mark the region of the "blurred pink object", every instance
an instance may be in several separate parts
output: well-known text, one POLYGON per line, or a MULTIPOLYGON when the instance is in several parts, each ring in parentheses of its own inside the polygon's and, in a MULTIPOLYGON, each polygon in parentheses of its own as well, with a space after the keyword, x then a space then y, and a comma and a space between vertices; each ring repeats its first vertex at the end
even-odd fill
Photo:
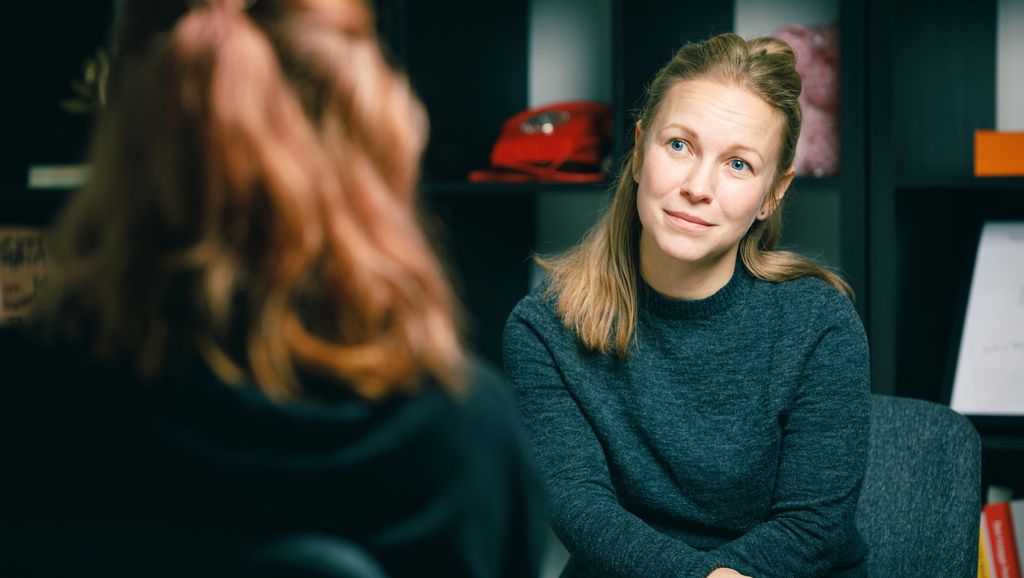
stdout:
POLYGON ((796 68, 803 81, 803 89, 799 100, 803 111, 803 125, 796 153, 795 166, 798 175, 809 175, 822 176, 839 174, 839 148, 838 109, 839 73, 838 28, 836 23, 820 26, 807 26, 792 24, 776 31, 775 37, 788 43, 794 50, 797 56, 796 68))

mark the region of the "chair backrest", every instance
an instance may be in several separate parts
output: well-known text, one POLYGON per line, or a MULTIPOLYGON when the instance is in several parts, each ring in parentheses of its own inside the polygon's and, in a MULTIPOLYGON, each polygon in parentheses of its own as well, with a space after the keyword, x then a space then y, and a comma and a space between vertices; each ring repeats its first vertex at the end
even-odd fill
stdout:
POLYGON ((945 406, 926 401, 872 394, 869 454, 863 488, 857 512, 857 525, 869 548, 868 567, 870 576, 912 576, 973 577, 977 575, 977 552, 981 502, 981 439, 968 419, 945 406))
POLYGON ((338 536, 316 533, 250 534, 207 530, 146 527, 70 525, 35 525, 31 526, 0 526, 0 576, 16 578, 62 578, 74 576, 102 576, 106 578, 176 578, 184 576, 203 578, 386 578, 386 574, 365 549, 338 536))

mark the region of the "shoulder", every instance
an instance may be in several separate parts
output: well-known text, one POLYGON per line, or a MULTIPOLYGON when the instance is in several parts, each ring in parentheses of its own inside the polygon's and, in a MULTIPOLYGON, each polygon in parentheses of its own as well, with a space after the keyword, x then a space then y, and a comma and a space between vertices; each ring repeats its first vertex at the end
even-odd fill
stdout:
POLYGON ((543 494, 526 441, 519 413, 513 400, 511 388, 502 375, 490 364, 481 360, 473 360, 470 369, 470 380, 465 391, 451 399, 453 409, 443 426, 447 435, 440 443, 444 456, 442 468, 430 468, 423 474, 445 489, 443 502, 450 505, 461 535, 475 535, 473 542, 492 541, 494 548, 501 548, 514 553, 504 555, 519 557, 517 564, 537 564, 538 554, 543 543, 545 514, 543 494))
POLYGON ((557 309, 557 295, 552 295, 547 283, 542 283, 533 289, 516 304, 509 316, 509 322, 520 321, 531 323, 545 323, 558 320, 557 309))
POLYGON ((518 302, 509 315, 504 329, 503 344, 506 350, 523 340, 534 340, 539 339, 543 341, 568 339, 572 337, 571 333, 565 326, 558 313, 557 296, 550 294, 546 285, 543 284, 535 288, 518 302))
POLYGON ((467 390, 461 398, 461 403, 474 419, 482 419, 489 423, 501 423, 508 424, 515 421, 517 413, 512 397, 510 387, 504 377, 490 364, 478 359, 473 359, 470 366, 470 378, 467 390))
POLYGON ((806 276, 786 281, 774 282, 755 280, 755 296, 762 304, 782 313, 783 318, 790 323, 814 327, 823 330, 833 326, 844 326, 863 329, 860 319, 850 298, 831 285, 818 277, 806 276))
POLYGON ((504 328, 502 343, 504 368, 516 382, 516 377, 514 369, 520 362, 546 360, 558 352, 575 354, 581 346, 580 340, 574 330, 567 326, 558 312, 558 297, 549 293, 544 285, 536 288, 521 300, 511 312, 504 328))
POLYGON ((441 435, 451 450, 468 451, 472 455, 476 450, 517 452, 519 421, 510 386, 501 374, 488 362, 475 358, 470 361, 465 389, 455 393, 444 392, 436 385, 431 385, 426 392, 413 395, 401 402, 407 409, 414 408, 430 416, 423 425, 441 435))
MULTIPOLYGON (((256 439, 262 444, 288 445, 288 455, 299 455, 334 472, 338 456, 346 456, 348 464, 363 464, 343 475, 367 487, 380 486, 380 476, 389 470, 415 472, 416 480, 406 491, 410 501, 427 500, 448 488, 472 486, 481 478, 513 474, 526 467, 519 431, 520 425, 509 387, 499 373, 488 364, 472 359, 464 387, 458 392, 446 391, 433 377, 426 377, 418 390, 375 401, 349 396, 322 405, 297 401, 284 404, 265 399, 252 391, 244 404, 231 402, 221 416, 241 410, 247 413, 247 444, 256 439)), ((243 393, 217 387, 221 394, 237 400, 243 393)), ((236 430, 241 419, 228 420, 236 430)))
POLYGON ((840 307, 852 304, 849 298, 834 287, 818 277, 810 276, 805 276, 800 278, 779 282, 767 282, 758 280, 758 284, 771 287, 779 297, 796 303, 802 306, 818 308, 831 308, 840 307))
MULTIPOLYGON (((454 411, 443 426, 449 432, 447 445, 453 454, 451 464, 462 464, 458 469, 468 476, 467 480, 477 480, 492 498, 503 491, 508 492, 524 491, 522 487, 516 490, 516 486, 532 484, 532 463, 528 454, 522 422, 513 397, 511 386, 493 366, 486 362, 474 360, 471 369, 471 380, 466 390, 453 399, 454 411)), ((449 470, 445 475, 455 473, 449 470)))
MULTIPOLYGON (((401 447, 411 451, 411 458, 424 457, 423 440, 431 439, 436 451, 459 451, 468 445, 506 443, 504 430, 517 428, 515 409, 511 396, 510 388, 500 373, 485 361, 470 357, 463 386, 459 391, 449 391, 434 377, 425 375, 421 384, 415 391, 400 393, 381 400, 367 400, 339 387, 340 394, 327 403, 312 403, 300 400, 283 404, 267 399, 263 395, 251 390, 245 392, 249 397, 258 396, 264 412, 278 411, 305 423, 318 422, 329 428, 335 427, 377 431, 379 440, 387 442, 385 446, 401 447)), ((217 387, 222 394, 237 397, 236 388, 217 387)))
POLYGON ((859 341, 866 341, 866 334, 857 311, 849 297, 824 281, 815 277, 802 277, 791 281, 773 282, 756 280, 752 297, 752 312, 767 326, 773 326, 776 333, 805 342, 814 342, 827 333, 837 331, 859 341))

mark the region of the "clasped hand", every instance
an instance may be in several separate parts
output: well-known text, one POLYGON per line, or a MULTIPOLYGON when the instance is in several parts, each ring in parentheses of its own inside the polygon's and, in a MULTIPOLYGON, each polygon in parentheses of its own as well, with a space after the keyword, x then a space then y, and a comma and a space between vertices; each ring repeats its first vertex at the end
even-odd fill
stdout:
POLYGON ((730 568, 715 568, 706 578, 752 578, 742 574, 730 568))

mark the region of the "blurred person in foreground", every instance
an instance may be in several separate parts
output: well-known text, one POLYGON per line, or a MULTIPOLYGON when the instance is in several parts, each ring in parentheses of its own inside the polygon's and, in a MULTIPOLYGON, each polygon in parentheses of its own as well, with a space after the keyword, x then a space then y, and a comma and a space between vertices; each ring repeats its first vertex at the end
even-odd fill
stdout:
POLYGON ((118 5, 109 105, 97 123, 89 183, 66 205, 54 231, 56 262, 28 324, 0 330, 3 365, 4 523, 9 527, 85 526, 263 533, 312 532, 338 537, 363 549, 388 576, 536 576, 544 528, 538 490, 521 445, 515 411, 498 374, 467 357, 459 335, 455 297, 419 222, 414 194, 427 119, 408 82, 382 58, 372 15, 362 0, 122 0, 118 5))

